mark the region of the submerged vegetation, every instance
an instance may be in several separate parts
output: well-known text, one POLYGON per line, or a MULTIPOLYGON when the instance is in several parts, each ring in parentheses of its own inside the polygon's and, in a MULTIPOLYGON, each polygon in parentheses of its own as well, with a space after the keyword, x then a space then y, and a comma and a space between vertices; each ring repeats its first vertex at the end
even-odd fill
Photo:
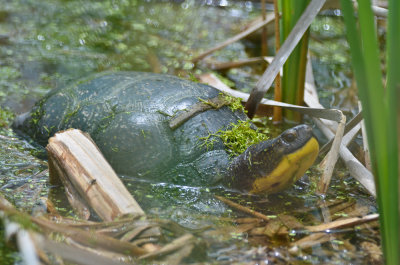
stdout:
POLYGON ((15 114, 9 110, 10 109, 0 107, 0 127, 8 127, 11 123, 14 118, 15 118, 15 114))

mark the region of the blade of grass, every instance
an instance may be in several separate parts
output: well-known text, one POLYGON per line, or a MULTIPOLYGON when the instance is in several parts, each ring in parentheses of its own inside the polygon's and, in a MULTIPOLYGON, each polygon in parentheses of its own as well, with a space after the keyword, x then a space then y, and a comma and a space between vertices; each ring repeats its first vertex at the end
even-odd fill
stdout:
MULTIPOLYGON (((383 88, 381 66, 376 32, 372 10, 370 1, 358 0, 359 12, 359 31, 357 31, 357 23, 354 17, 354 11, 351 1, 345 0, 341 0, 342 9, 344 16, 354 71, 359 90, 359 95, 362 102, 370 149, 373 170, 376 178, 380 216, 382 243, 385 256, 385 260, 387 264, 398 264, 399 260, 399 237, 398 176, 397 132, 393 125, 394 120, 391 113, 396 112, 396 109, 389 109, 396 104, 391 98, 390 88, 385 92, 383 88)), ((388 81, 393 77, 388 76, 388 81)), ((392 56, 388 53, 389 58, 392 56)), ((393 33, 388 32, 388 35, 393 33)))
POLYGON ((398 228, 399 224, 398 207, 398 196, 397 151, 390 153, 397 144, 391 148, 392 143, 397 141, 397 135, 395 139, 390 139, 391 131, 395 130, 389 122, 390 110, 383 89, 378 46, 372 10, 370 1, 362 1, 358 0, 359 10, 359 15, 361 34, 363 41, 367 77, 368 85, 368 107, 372 109, 370 121, 366 120, 368 134, 371 130, 373 135, 370 139, 368 135, 369 145, 373 147, 371 151, 374 171, 377 173, 379 194, 378 201, 380 209, 384 213, 381 218, 381 225, 383 236, 383 247, 387 264, 398 264, 399 258, 398 252, 399 248, 398 228))
MULTIPOLYGON (((400 93, 400 69, 399 65, 400 59, 400 35, 398 31, 400 27, 400 1, 396 0, 389 0, 389 5, 387 43, 387 88, 386 86, 389 113, 388 122, 393 125, 389 131, 389 155, 393 160, 391 164, 390 172, 397 172, 397 187, 398 185, 397 194, 398 209, 397 222, 397 249, 400 249, 400 231, 399 227, 400 217, 400 211, 399 207, 400 203, 400 163, 399 159, 400 141, 400 93)), ((400 254, 397 252, 397 263, 400 264, 400 254)), ((394 178, 396 178, 396 174, 392 173, 394 178)), ((396 186, 393 182, 392 186, 396 186)), ((393 237, 396 236, 395 231, 393 237)), ((392 260, 396 260, 394 256, 392 260)))
MULTIPOLYGON (((307 58, 308 42, 309 30, 307 30, 294 50, 289 57, 283 68, 282 89, 282 100, 287 103, 299 105, 303 105, 304 88, 305 74, 307 58)), ((282 0, 282 38, 286 39, 307 6, 309 2, 308 0, 282 0)), ((293 121, 300 121, 301 117, 299 113, 286 110, 284 112, 285 119, 286 118, 293 121)))

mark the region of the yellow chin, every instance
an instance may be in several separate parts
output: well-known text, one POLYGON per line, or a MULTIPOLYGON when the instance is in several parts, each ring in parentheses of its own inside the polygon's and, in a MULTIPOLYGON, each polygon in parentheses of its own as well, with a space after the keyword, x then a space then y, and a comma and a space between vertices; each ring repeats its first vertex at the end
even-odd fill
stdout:
POLYGON ((313 136, 303 147, 299 149, 294 152, 283 157, 282 160, 274 170, 270 174, 260 178, 256 179, 253 183, 251 193, 257 193, 264 192, 269 194, 278 192, 285 189, 290 186, 294 183, 302 176, 303 176, 307 169, 311 167, 317 157, 319 150, 319 146, 317 141, 313 136))

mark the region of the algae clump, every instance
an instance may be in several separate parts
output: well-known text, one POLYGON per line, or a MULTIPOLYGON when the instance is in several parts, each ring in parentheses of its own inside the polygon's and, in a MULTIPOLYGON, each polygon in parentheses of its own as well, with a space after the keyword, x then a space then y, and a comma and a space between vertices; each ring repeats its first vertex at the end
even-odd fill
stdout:
MULTIPOLYGON (((268 136, 257 129, 255 131, 252 127, 252 124, 250 120, 243 121, 239 120, 237 124, 233 123, 229 124, 229 129, 220 129, 215 133, 211 133, 204 137, 200 137, 199 139, 205 141, 199 146, 204 146, 208 149, 212 148, 213 144, 216 140, 215 137, 220 138, 224 144, 228 153, 230 157, 235 157, 242 153, 250 146, 266 140, 268 140, 268 136)), ((243 111, 245 114, 246 112, 241 102, 241 99, 223 93, 220 94, 228 107, 233 111, 243 111)))
POLYGON ((221 129, 216 132, 205 137, 200 137, 199 139, 205 141, 200 145, 208 148, 212 148, 213 144, 216 140, 215 138, 212 138, 212 136, 220 138, 224 144, 228 153, 232 157, 237 156, 242 153, 250 146, 258 143, 262 141, 268 140, 268 136, 258 131, 253 129, 250 120, 242 121, 239 120, 237 124, 233 123, 230 124, 230 129, 224 130, 221 129))

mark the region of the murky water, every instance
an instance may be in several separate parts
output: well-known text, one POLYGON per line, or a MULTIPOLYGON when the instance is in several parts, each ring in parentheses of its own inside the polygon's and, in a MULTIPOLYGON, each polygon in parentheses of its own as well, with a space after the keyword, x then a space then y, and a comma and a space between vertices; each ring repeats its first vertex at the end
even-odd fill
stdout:
MULTIPOLYGON (((241 26, 260 13, 250 1, 230 2, 226 7, 223 1, 181 1, 177 2, 151 1, 68 1, 0 0, 0 105, 17 113, 27 111, 34 102, 52 88, 63 86, 71 81, 97 72, 123 70, 148 71, 173 74, 188 77, 208 70, 203 63, 196 67, 189 61, 193 56, 235 34, 241 26)), ((278 235, 268 236, 254 232, 257 225, 243 233, 236 228, 244 226, 237 218, 248 216, 232 209, 213 196, 218 194, 270 216, 285 215, 293 216, 308 226, 321 219, 324 207, 318 205, 319 198, 313 195, 318 173, 310 174, 288 191, 272 196, 254 196, 239 194, 219 188, 190 187, 173 185, 165 183, 151 183, 137 179, 123 179, 128 187, 137 187, 132 194, 149 215, 173 220, 189 228, 212 226, 202 237, 209 243, 201 257, 194 257, 192 261, 205 261, 227 264, 241 262, 308 263, 364 263, 368 257, 356 247, 359 242, 367 240, 376 242, 379 238, 364 229, 347 231, 344 237, 340 232, 336 242, 319 244, 298 254, 290 253, 286 245, 302 237, 300 232, 289 233, 282 237, 278 235)), ((50 187, 45 161, 38 158, 37 154, 43 152, 40 148, 17 137, 14 132, 3 125, 0 134, 0 192, 18 207, 29 212, 40 197, 48 195, 50 187)), ((348 101, 352 92, 348 55, 343 37, 343 27, 337 17, 324 17, 313 25, 311 48, 317 84, 325 107, 333 106, 353 112, 356 108, 353 102, 348 101)), ((352 209, 363 209, 363 214, 375 212, 374 202, 344 170, 338 170, 326 200, 333 215, 349 215, 352 209), (340 205, 348 203, 347 211, 332 211, 332 205, 340 205)), ((249 42, 236 42, 213 55, 213 60, 229 61, 248 57, 249 42)), ((248 66, 225 73, 227 77, 240 76, 233 84, 245 90, 253 86, 260 74, 248 66)), ((70 210, 59 203, 62 214, 69 214, 70 210)))

